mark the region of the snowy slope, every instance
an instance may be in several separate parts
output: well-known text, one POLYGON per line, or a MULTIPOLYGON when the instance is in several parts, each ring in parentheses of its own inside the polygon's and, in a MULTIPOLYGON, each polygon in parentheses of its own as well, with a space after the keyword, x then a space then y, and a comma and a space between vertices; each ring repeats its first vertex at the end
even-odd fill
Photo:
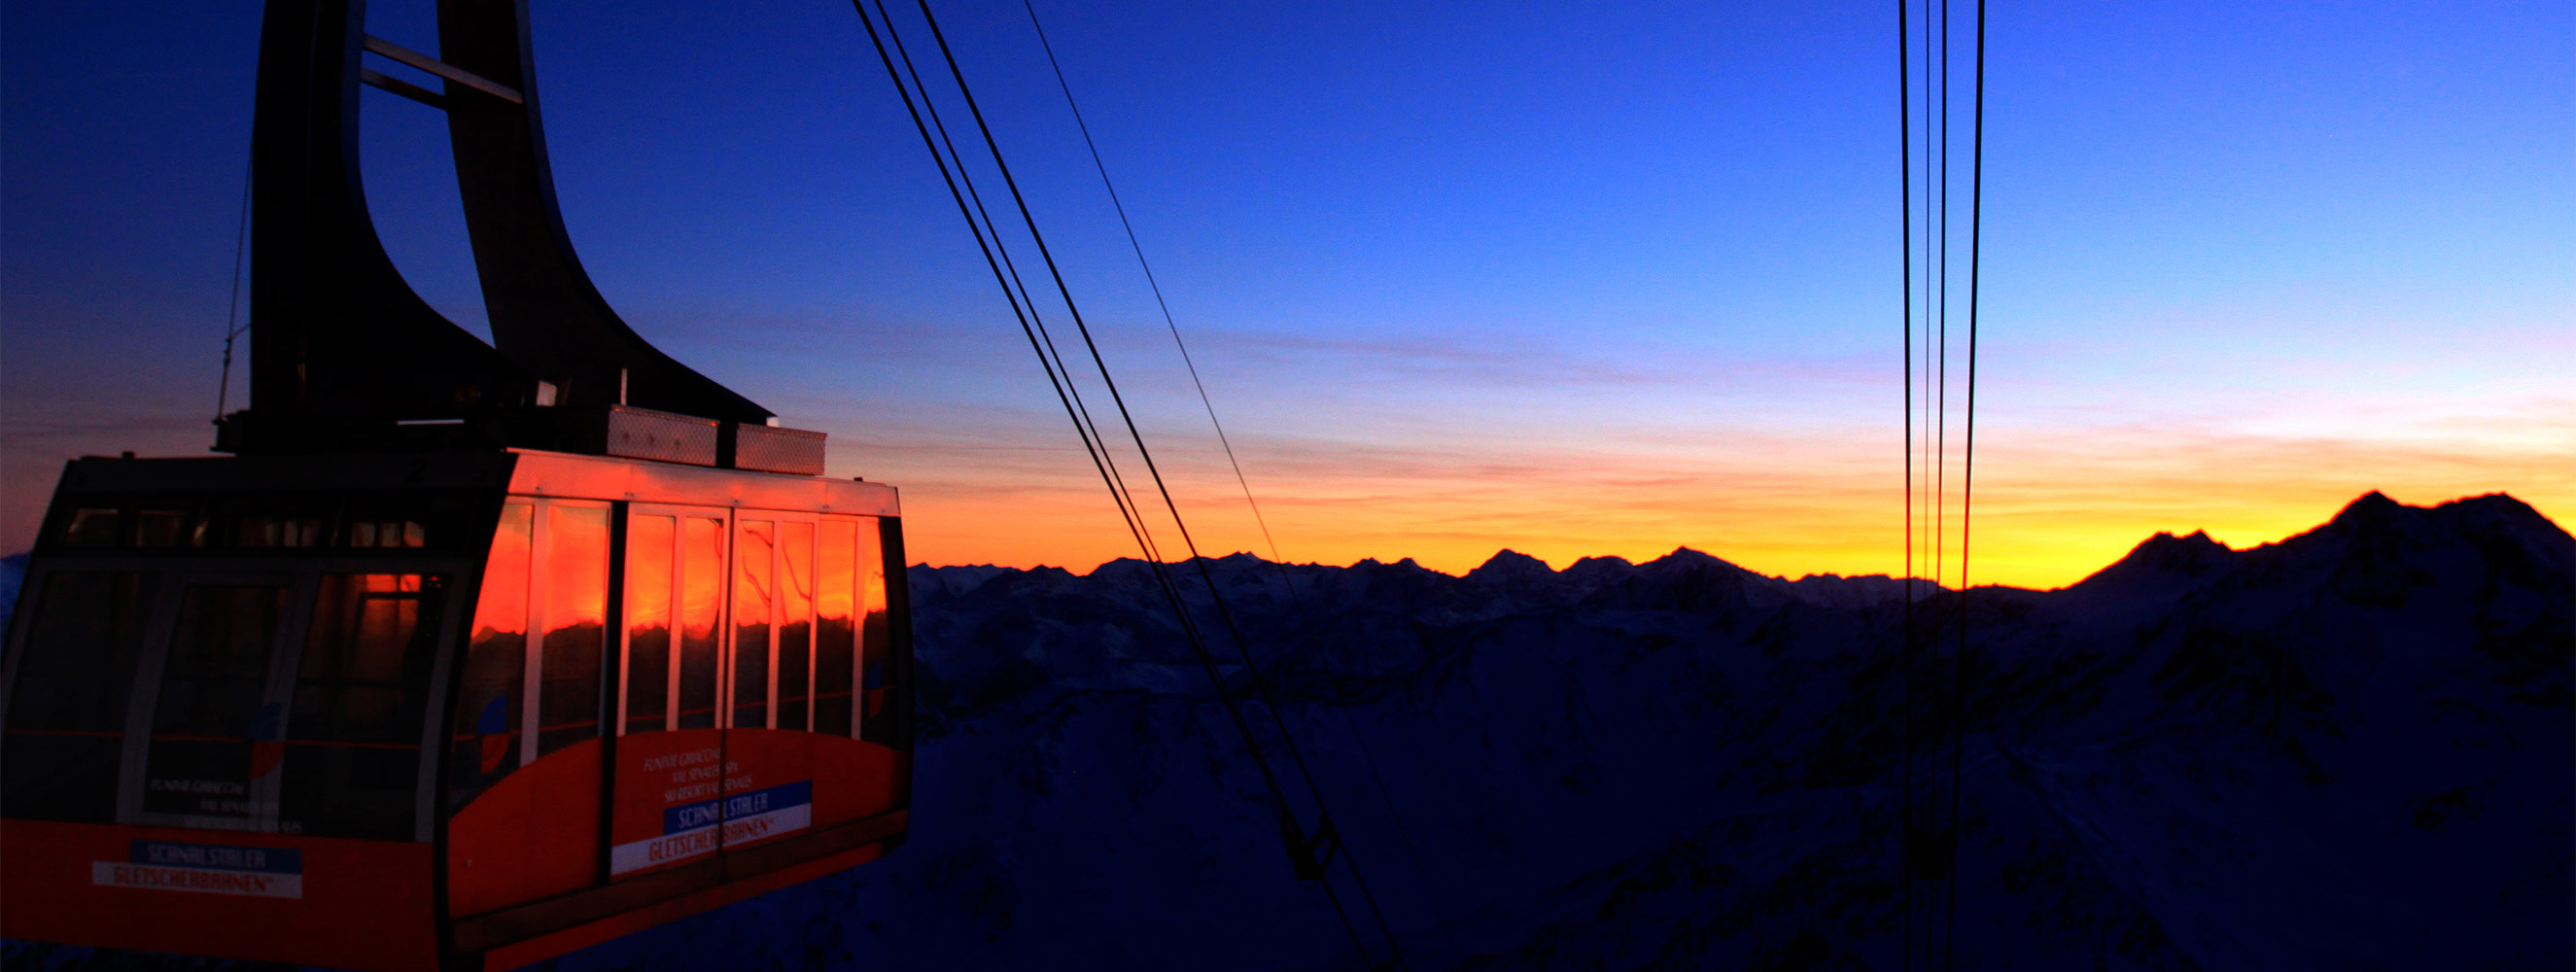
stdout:
POLYGON ((20 553, 0 558, 0 629, 5 629, 7 621, 15 606, 28 561, 28 554, 20 553))
MULTIPOLYGON (((1973 596, 1956 953, 1962 967, 2201 969, 2569 967, 2576 900, 2576 708, 2570 699, 2572 543, 2565 532, 2506 496, 2412 509, 2371 494, 2313 533, 2251 551, 2161 535, 2083 584, 2056 593, 1981 589, 1973 596)), ((1560 572, 1510 553, 1459 579, 1403 563, 1281 569, 1241 554, 1211 563, 1415 968, 1898 968, 1906 918, 1893 824, 1904 798, 1897 653, 1902 587, 1882 579, 1767 579, 1683 550, 1645 565, 1592 559, 1560 572)), ((1139 563, 1092 573, 915 568, 927 725, 913 842, 887 862, 567 959, 567 967, 683 968, 759 954, 781 968, 818 954, 873 968, 1359 968, 1322 895, 1291 878, 1257 781, 1139 563)), ((1917 800, 1947 793, 1947 656, 1918 668, 1917 800)), ((1918 948, 1938 950, 1940 882, 1924 882, 1914 903, 1918 948)), ((1917 607, 1919 618, 1956 606, 1947 593, 1917 607)))

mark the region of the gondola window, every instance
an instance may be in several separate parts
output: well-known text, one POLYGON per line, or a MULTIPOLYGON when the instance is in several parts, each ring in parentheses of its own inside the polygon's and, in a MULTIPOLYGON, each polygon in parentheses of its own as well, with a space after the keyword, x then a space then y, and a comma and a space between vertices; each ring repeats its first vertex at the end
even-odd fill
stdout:
POLYGON ((63 571, 44 577, 41 596, 31 602, 31 614, 9 704, 5 741, 0 741, 0 805, 7 817, 105 823, 114 819, 119 755, 123 743, 130 691, 144 644, 144 624, 152 587, 145 575, 129 572, 63 571))
POLYGON ((407 840, 414 838, 421 736, 447 578, 420 574, 329 575, 321 579, 299 668, 290 723, 280 811, 280 830, 322 836, 407 840))

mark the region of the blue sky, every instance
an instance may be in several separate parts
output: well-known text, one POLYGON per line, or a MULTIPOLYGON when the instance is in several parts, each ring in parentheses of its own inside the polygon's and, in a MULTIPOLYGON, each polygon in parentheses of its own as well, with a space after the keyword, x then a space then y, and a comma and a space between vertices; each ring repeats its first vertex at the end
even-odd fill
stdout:
MULTIPOLYGON (((1893 570, 1899 445, 1895 7, 1882 4, 1415 5, 1039 4, 1149 256, 1292 559, 1413 557, 1458 570, 1507 545, 1562 562, 1587 553, 1651 556, 1685 543, 1772 572, 1893 570)), ((2506 489, 2558 516, 2576 504, 2576 402, 2557 375, 2576 343, 2576 11, 2563 4, 1995 4, 1990 13, 1979 501, 2005 579, 2063 584, 2152 531, 2205 528, 2239 546, 2309 526, 2370 487, 2416 503, 2506 489)), ((1124 541, 848 6, 539 2, 534 13, 540 90, 566 223, 602 292, 648 338, 800 424, 834 433, 834 470, 904 485, 916 554, 936 562, 1098 563, 1124 541)), ((196 453, 208 439, 252 97, 253 5, 186 5, 128 18, 69 3, 9 3, 0 49, 0 432, 6 449, 4 546, 22 547, 61 458, 86 452, 196 453)), ((1211 547, 1260 547, 1019 5, 942 2, 937 9, 1075 290, 1211 547)), ((392 253, 426 298, 470 327, 480 315, 436 113, 372 90, 363 107, 368 198, 392 253)), ((1968 18, 1958 3, 1954 222, 1965 232, 1968 18)), ((427 2, 373 4, 371 32, 434 51, 427 2)))

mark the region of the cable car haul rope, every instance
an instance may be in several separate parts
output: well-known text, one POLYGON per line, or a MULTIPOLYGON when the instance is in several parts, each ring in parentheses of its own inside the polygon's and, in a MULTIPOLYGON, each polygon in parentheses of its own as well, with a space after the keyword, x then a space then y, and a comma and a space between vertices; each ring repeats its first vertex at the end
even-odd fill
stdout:
POLYGON ((1937 931, 1941 969, 1955 968, 1962 845, 1965 723, 1973 685, 1967 665, 1970 533, 1972 523, 1985 64, 1985 1, 1978 0, 1975 12, 1971 188, 1967 270, 1964 431, 1955 596, 1941 597, 1947 560, 1948 363, 1949 206, 1950 10, 1946 0, 1922 0, 1924 64, 1923 239, 1915 240, 1913 105, 1909 52, 1915 40, 1907 0, 1898 0, 1900 108, 1902 357, 1904 425, 1904 564, 1906 587, 1900 653, 1900 816, 1894 829, 1903 878, 1902 965, 1910 970, 1919 955, 1929 964, 1937 931), (1944 641, 1955 623, 1957 636, 1949 655, 1946 707, 1933 724, 1946 730, 1946 740, 1935 735, 1927 779, 1916 779, 1917 654, 1929 652, 1936 673, 1944 641), (1919 244, 1926 270, 1921 297, 1927 339, 1918 354, 1915 337, 1914 255, 1919 244), (1930 567, 1929 591, 1918 586, 1919 567, 1930 567), (1918 917, 1916 898, 1932 899, 1918 917), (1946 777, 1938 748, 1947 743, 1946 777), (1931 481, 1917 482, 1918 461, 1931 481))
POLYGON ((1245 677, 1268 712, 1278 741, 1301 780, 1316 815, 1311 828, 1302 822, 1266 751, 1219 668, 1205 632, 1189 610, 1180 587, 1078 389, 987 208, 892 17, 881 0, 853 0, 882 63, 901 96, 949 191, 1096 469, 1139 548, 1182 633, 1202 667, 1270 795, 1294 875, 1319 884, 1364 964, 1378 966, 1330 877, 1335 858, 1340 858, 1377 928, 1390 965, 1407 968, 1401 945, 1333 818, 1328 801, 1286 723, 1283 710, 1251 654, 1249 646, 1127 406, 998 144, 927 1, 918 0, 918 10, 938 49, 956 93, 974 121, 995 171, 999 174, 1111 401, 1175 526, 1239 659, 1245 677))

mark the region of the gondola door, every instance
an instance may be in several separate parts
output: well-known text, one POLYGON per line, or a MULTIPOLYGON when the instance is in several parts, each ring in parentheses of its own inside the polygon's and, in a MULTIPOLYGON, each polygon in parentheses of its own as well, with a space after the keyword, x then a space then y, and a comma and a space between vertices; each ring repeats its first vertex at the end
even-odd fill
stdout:
POLYGON ((627 517, 622 678, 618 693, 618 740, 608 865, 612 879, 623 879, 711 857, 720 845, 727 758, 726 674, 734 668, 727 650, 728 552, 735 524, 725 509, 632 504, 627 517))
POLYGON ((884 524, 872 516, 743 509, 736 512, 731 597, 730 716, 724 744, 726 764, 721 836, 723 854, 791 861, 856 839, 843 826, 888 813, 904 800, 900 755, 893 747, 883 702, 887 645, 884 524), (808 834, 817 838, 800 851, 785 846, 808 834))
POLYGON ((786 511, 629 504, 626 530, 620 672, 609 859, 610 878, 622 881, 761 847, 890 810, 898 800, 893 749, 860 741, 870 715, 862 661, 876 659, 885 639, 883 557, 875 518, 786 511))
POLYGON ((583 889, 597 883, 601 856, 603 677, 611 595, 612 506, 599 501, 514 497, 504 503, 485 567, 450 720, 447 855, 450 914, 478 915, 583 889))

